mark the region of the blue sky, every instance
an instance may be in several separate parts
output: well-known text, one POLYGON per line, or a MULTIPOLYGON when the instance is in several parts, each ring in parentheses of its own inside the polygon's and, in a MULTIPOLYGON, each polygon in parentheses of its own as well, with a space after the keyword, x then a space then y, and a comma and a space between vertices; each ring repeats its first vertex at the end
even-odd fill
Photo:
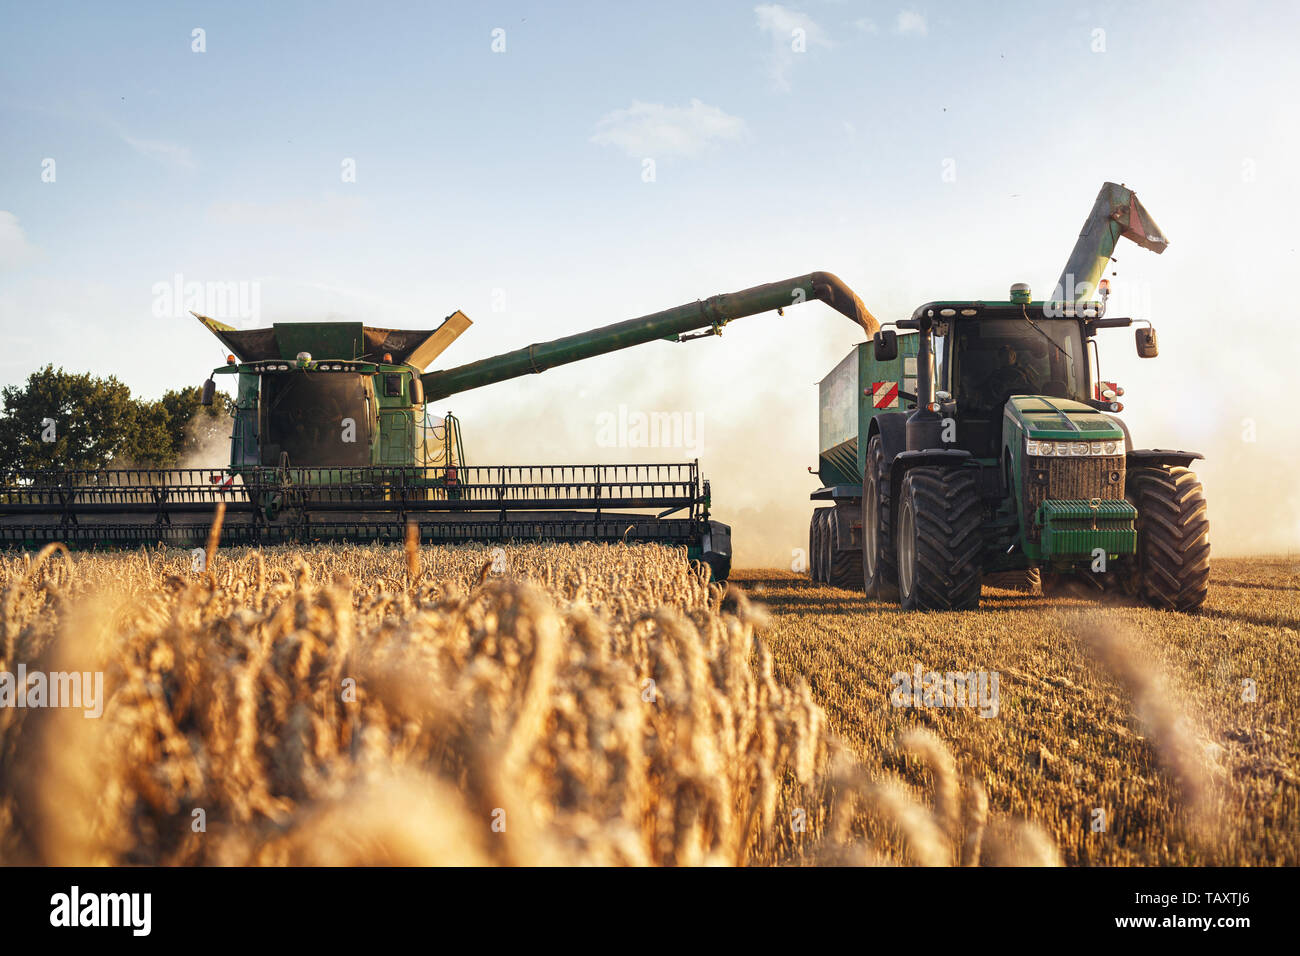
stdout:
MULTIPOLYGON (((1123 381, 1139 442, 1216 452, 1202 470, 1235 547, 1288 549, 1300 538, 1295 490, 1267 476, 1294 457, 1300 430, 1275 399, 1300 351, 1273 323, 1295 272, 1300 80, 1292 51, 1300 19, 1294 4, 1100 4, 724 3, 596 4, 2 4, 0 31, 0 384, 16 383, 45 362, 117 376, 145 396, 201 381, 222 350, 191 318, 154 314, 159 282, 256 283, 260 322, 347 317, 381 325, 429 327, 459 307, 476 323, 443 357, 448 364, 818 268, 839 273, 881 318, 899 318, 928 298, 1002 297, 1013 280, 1047 291, 1102 181, 1131 184, 1172 242, 1165 256, 1121 248, 1113 307, 1156 320, 1163 357, 1139 366, 1127 334, 1103 339, 1103 376, 1123 381), (1279 502, 1290 521, 1258 520, 1261 495, 1279 502), (1257 441, 1241 441, 1243 418, 1256 418, 1257 441), (1241 486, 1243 461, 1258 484, 1241 486)), ((702 416, 701 458, 723 517, 758 528, 751 552, 775 563, 806 535, 818 379, 857 341, 853 326, 816 304, 731 325, 720 340, 652 346, 454 398, 470 454, 482 462, 680 459, 683 450, 598 448, 594 418, 621 405, 702 416)))

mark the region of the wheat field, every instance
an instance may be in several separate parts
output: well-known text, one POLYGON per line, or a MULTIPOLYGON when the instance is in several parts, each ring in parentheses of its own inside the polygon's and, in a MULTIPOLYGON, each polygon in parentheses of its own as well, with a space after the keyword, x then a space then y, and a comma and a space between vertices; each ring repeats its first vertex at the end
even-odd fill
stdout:
POLYGON ((0 556, 0 671, 103 672, 106 702, 99 719, 76 710, 0 707, 0 863, 216 865, 675 865, 1231 863, 1294 864, 1300 859, 1296 777, 1297 574, 1294 562, 1217 562, 1208 612, 1195 618, 986 590, 987 611, 960 615, 905 615, 786 572, 741 572, 721 586, 676 550, 653 546, 531 545, 499 549, 342 547, 218 551, 198 574, 187 551, 0 556), (890 706, 890 675, 914 667, 999 672, 999 715, 985 718, 970 709, 890 706), (1240 702, 1242 679, 1257 680, 1257 700, 1240 702))

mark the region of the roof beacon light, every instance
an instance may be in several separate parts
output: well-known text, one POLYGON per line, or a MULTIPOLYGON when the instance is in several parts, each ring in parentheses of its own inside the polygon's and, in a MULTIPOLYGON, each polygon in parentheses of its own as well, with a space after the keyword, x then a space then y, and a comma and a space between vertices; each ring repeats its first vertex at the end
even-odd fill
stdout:
POLYGON ((1012 285, 1010 289, 1010 302, 1018 304, 1028 304, 1032 298, 1030 286, 1026 283, 1018 282, 1012 285))
POLYGON ((312 359, 310 352, 306 351, 301 351, 297 354, 296 363, 299 368, 305 368, 311 365, 312 359))
POLYGON ((1110 293, 1110 284, 1108 279, 1101 279, 1098 283, 1098 291, 1103 300, 1107 299, 1110 293))
POLYGON ((230 366, 236 365, 236 357, 232 354, 228 354, 226 357, 226 364, 230 366))

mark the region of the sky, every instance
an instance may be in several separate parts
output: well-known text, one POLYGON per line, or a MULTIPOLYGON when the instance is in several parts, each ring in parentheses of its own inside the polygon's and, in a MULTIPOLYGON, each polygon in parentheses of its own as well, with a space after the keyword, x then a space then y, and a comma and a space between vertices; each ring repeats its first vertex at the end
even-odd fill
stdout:
MULTIPOLYGON (((900 319, 928 299, 1003 298, 1014 281, 1048 293, 1103 181, 1132 186, 1171 242, 1161 257, 1127 243, 1117 250, 1110 312, 1152 319, 1160 333, 1161 357, 1139 361, 1128 331, 1102 333, 1101 375, 1125 386, 1126 419, 1139 446, 1201 450, 1216 554, 1287 553, 1300 549, 1300 426, 1287 390, 1300 357, 1287 305, 1297 265, 1300 7, 1284 3, 999 4, 873 3, 243 3, 4 3, 0 28, 0 385, 16 384, 45 363, 119 378, 142 397, 201 382, 225 352, 167 290, 196 282, 215 316, 244 329, 297 320, 355 320, 386 327, 431 328, 458 308, 475 323, 434 365, 441 368, 706 297, 817 270, 838 273, 880 319, 900 319)), ((817 452, 817 381, 862 338, 858 328, 818 302, 729 324, 720 338, 650 345, 452 397, 471 464, 698 460, 712 483, 715 517, 733 524, 738 563, 784 567, 806 543, 817 452), (626 413, 677 413, 694 425, 663 447, 633 447, 601 426, 626 413)))

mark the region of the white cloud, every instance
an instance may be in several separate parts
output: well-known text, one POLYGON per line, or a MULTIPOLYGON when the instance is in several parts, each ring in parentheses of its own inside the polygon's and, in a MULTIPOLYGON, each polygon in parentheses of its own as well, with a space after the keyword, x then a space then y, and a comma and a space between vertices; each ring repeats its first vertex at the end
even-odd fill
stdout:
POLYGON ((749 134, 744 120, 693 98, 687 108, 635 101, 629 108, 615 110, 600 118, 591 141, 596 144, 615 146, 635 158, 658 158, 694 156, 723 142, 741 141, 749 134))
POLYGON ((861 17, 854 21, 854 27, 860 32, 865 34, 874 35, 879 33, 879 28, 875 21, 867 17, 861 17))
POLYGON ((0 210, 0 271, 17 269, 27 264, 34 257, 35 249, 28 241, 19 223, 17 216, 8 211, 0 210))
POLYGON ((928 26, 924 16, 913 11, 904 10, 897 13, 895 29, 898 34, 924 36, 928 34, 928 26))
POLYGON ((188 169, 195 169, 195 163, 188 147, 170 141, 138 139, 122 132, 120 137, 139 154, 173 165, 188 169))
POLYGON ((772 48, 768 56, 769 72, 774 85, 783 90, 790 90, 790 73, 798 56, 806 55, 807 50, 814 46, 831 47, 831 43, 824 30, 806 14, 786 8, 778 4, 762 4, 754 8, 758 29, 771 35, 772 48))

